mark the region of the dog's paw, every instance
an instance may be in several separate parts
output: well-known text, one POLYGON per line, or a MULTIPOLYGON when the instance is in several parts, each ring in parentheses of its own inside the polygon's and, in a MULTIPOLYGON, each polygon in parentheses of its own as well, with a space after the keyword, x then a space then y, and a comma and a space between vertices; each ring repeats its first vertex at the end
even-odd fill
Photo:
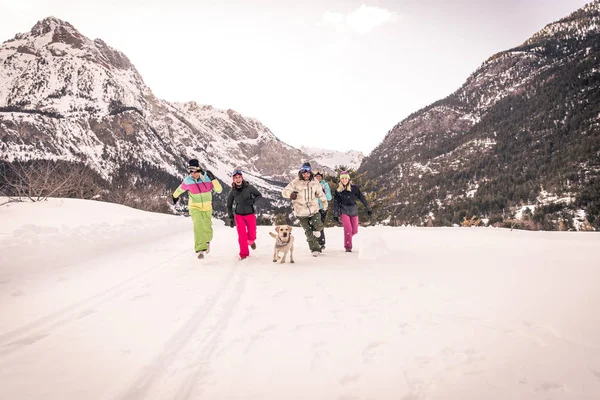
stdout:
POLYGON ((276 259, 271 260, 274 262, 275 262, 279 261, 276 259))
POLYGON ((290 263, 294 263, 294 260, 291 260, 290 263))

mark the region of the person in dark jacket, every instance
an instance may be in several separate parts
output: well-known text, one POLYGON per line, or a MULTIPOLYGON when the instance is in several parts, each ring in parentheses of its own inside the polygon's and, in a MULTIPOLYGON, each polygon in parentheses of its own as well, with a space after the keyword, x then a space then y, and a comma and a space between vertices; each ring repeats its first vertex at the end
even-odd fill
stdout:
POLYGON ((242 170, 238 167, 233 171, 232 176, 233 181, 231 190, 228 196, 227 202, 227 206, 230 228, 237 226, 238 239, 240 251, 239 255, 242 260, 249 256, 249 246, 254 250, 256 247, 256 218, 254 206, 256 199, 262 196, 255 187, 249 184, 243 177, 242 170))
MULTIPOLYGON (((331 191, 328 183, 323 179, 323 174, 322 170, 316 170, 314 175, 314 179, 319 182, 325 194, 326 199, 329 203, 332 199, 331 191)), ((319 212, 321 217, 321 221, 324 225, 326 219, 327 209, 323 209, 322 201, 318 200, 319 206, 319 212)), ((325 237, 325 233, 324 229, 323 229, 319 238, 317 239, 322 251, 323 249, 324 251, 326 242, 325 237)))
POLYGON ((358 199, 363 203, 367 210, 367 214, 371 217, 372 210, 363 194, 357 185, 351 184, 350 179, 350 174, 346 171, 342 171, 339 176, 340 182, 335 193, 334 202, 334 221, 340 223, 340 218, 344 228, 344 246, 347 252, 352 252, 352 238, 358 231, 358 207, 356 201, 358 199))

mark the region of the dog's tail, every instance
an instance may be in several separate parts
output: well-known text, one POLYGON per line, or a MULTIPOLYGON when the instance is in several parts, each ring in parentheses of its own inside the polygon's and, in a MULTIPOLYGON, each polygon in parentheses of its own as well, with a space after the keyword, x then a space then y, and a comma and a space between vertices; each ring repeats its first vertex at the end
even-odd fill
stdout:
POLYGON ((274 238, 277 238, 277 235, 272 232, 269 232, 269 235, 274 238))

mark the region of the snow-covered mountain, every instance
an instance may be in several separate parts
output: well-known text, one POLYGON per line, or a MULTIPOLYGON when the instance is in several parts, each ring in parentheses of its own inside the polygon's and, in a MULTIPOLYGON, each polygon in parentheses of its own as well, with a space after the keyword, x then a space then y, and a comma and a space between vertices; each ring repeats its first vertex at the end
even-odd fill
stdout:
POLYGON ((320 164, 334 171, 336 166, 346 166, 357 170, 365 156, 362 152, 352 150, 345 152, 303 146, 299 149, 301 150, 309 155, 320 164))
POLYGON ((548 25, 518 47, 495 54, 484 62, 455 93, 412 114, 392 128, 381 143, 362 163, 359 172, 363 172, 372 180, 379 180, 380 188, 386 195, 379 198, 379 210, 394 223, 435 224, 446 225, 459 222, 466 215, 490 216, 501 221, 524 205, 532 204, 545 190, 555 199, 569 199, 544 207, 539 207, 533 218, 538 229, 551 229, 561 221, 583 213, 596 228, 600 228, 600 103, 598 97, 600 90, 600 1, 596 0, 564 18, 548 25), (392 175, 396 179, 380 179, 392 175))
POLYGON ((194 102, 174 103, 156 98, 128 58, 99 39, 91 40, 83 36, 70 23, 51 17, 38 22, 29 32, 17 35, 0 46, 0 147, 5 160, 28 159, 53 159, 83 162, 109 179, 120 165, 148 163, 175 176, 182 176, 188 158, 197 158, 227 184, 234 167, 241 166, 258 187, 278 198, 279 184, 296 175, 299 167, 310 156, 280 140, 258 120, 243 116, 232 110, 221 110, 194 102))

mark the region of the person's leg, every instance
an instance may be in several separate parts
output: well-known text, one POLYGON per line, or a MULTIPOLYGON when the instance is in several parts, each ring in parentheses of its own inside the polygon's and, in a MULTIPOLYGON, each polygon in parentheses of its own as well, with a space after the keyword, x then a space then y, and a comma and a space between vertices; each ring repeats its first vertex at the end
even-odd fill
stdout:
POLYGON ((320 246, 318 243, 316 238, 313 233, 313 227, 311 224, 311 217, 298 217, 300 223, 304 230, 307 241, 311 252, 317 251, 318 253, 320 250, 320 246))
POLYGON ((323 228, 321 232, 321 236, 320 236, 318 241, 321 247, 324 247, 325 245, 325 238, 324 223, 326 218, 327 212, 327 211, 320 210, 319 213, 320 213, 321 221, 323 225, 323 228))
POLYGON ((193 222, 194 240, 194 248, 196 252, 203 251, 207 251, 207 244, 212 238, 212 228, 211 211, 199 211, 191 208, 190 212, 190 216, 193 222))
POLYGON ((310 217, 310 223, 312 227, 313 231, 322 231, 324 227, 323 223, 321 219, 321 215, 320 213, 316 213, 310 217))
POLYGON ((346 214, 341 214, 340 218, 342 222, 344 230, 344 246, 346 250, 351 250, 352 248, 352 228, 351 217, 346 214))
POLYGON ((252 246, 253 245, 256 239, 257 226, 255 214, 249 214, 251 215, 244 216, 247 226, 247 245, 251 245, 253 249, 257 246, 252 246))
POLYGON ((238 240, 240 252, 239 253, 240 258, 246 258, 249 254, 248 243, 247 228, 246 221, 243 216, 235 214, 235 220, 238 236, 238 240))
POLYGON ((350 219, 352 227, 352 234, 353 236, 357 234, 358 232, 359 223, 358 216, 351 216, 350 219))

